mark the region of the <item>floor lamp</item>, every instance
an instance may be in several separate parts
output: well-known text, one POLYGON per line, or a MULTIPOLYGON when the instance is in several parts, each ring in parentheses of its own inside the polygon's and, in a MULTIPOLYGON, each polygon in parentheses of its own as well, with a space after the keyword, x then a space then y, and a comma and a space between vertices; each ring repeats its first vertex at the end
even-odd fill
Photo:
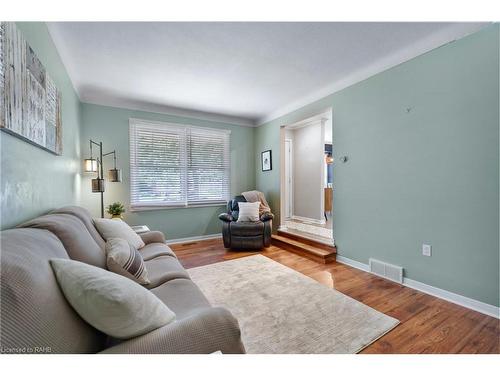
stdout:
POLYGON ((103 166, 103 158, 110 155, 113 155, 114 163, 114 167, 108 171, 108 178, 110 182, 121 182, 122 178, 122 170, 116 168, 116 150, 103 154, 102 142, 98 143, 92 140, 89 140, 90 150, 90 158, 84 159, 84 172, 97 173, 97 178, 91 179, 92 193, 101 193, 101 217, 104 218, 104 200, 103 196, 105 189, 103 166), (95 158, 93 156, 93 144, 99 148, 99 157, 95 158))

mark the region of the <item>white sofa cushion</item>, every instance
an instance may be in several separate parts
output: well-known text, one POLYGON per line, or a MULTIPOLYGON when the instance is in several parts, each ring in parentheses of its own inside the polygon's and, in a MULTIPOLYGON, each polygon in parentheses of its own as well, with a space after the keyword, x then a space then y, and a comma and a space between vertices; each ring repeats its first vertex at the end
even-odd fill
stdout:
POLYGON ((81 262, 65 259, 51 259, 50 262, 64 295, 70 304, 82 318, 95 328, 115 338, 126 339, 142 335, 170 323, 175 320, 176 316, 164 303, 148 290, 137 283, 117 274, 81 262))
POLYGON ((96 227, 102 236, 106 241, 112 238, 121 238, 125 240, 136 249, 139 249, 145 246, 145 244, 142 239, 128 224, 123 221, 119 219, 111 219, 96 218, 94 221, 96 227))

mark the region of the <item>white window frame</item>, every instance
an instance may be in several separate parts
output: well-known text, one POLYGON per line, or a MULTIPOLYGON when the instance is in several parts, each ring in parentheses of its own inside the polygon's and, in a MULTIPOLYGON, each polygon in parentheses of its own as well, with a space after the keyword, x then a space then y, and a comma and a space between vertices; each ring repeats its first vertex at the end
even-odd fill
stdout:
MULTIPOLYGON (((186 208, 200 207, 221 206, 226 205, 230 197, 232 191, 231 186, 231 162, 230 137, 231 131, 228 129, 204 127, 200 127, 179 123, 159 121, 147 120, 135 118, 129 118, 129 142, 130 162, 129 166, 130 184, 130 193, 129 197, 130 211, 141 211, 186 208), (184 128, 186 132, 186 138, 190 129, 199 129, 205 131, 211 131, 219 133, 222 135, 227 135, 229 139, 227 154, 229 167, 228 172, 228 195, 223 199, 215 201, 208 201, 188 202, 188 195, 186 187, 186 196, 183 204, 160 204, 156 202, 152 203, 145 202, 142 204, 132 202, 132 191, 134 182, 133 177, 132 165, 134 165, 135 151, 133 150, 132 137, 133 127, 143 125, 148 126, 160 126, 167 127, 184 128)), ((183 163, 183 173, 187 175, 187 153, 185 149, 184 151, 186 158, 183 163)))

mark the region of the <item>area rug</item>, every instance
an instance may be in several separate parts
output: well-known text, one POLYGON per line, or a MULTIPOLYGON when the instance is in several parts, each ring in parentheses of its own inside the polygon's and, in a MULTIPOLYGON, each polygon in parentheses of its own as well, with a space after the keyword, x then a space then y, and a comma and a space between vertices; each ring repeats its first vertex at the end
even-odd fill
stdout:
POLYGON ((242 340, 248 353, 260 354, 339 353, 356 353, 398 325, 399 321, 375 310, 290 268, 261 255, 247 257, 195 268, 187 270, 193 280, 200 288, 213 306, 223 306, 230 310, 239 322, 242 333, 242 340))

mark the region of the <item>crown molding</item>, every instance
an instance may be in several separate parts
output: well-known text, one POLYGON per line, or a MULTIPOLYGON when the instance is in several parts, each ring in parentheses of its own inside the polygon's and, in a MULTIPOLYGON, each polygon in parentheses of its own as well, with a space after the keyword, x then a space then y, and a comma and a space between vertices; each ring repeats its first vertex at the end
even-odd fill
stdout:
POLYGON ((397 52, 382 59, 375 61, 370 65, 328 85, 310 94, 304 96, 288 104, 257 120, 256 126, 260 126, 333 94, 343 89, 365 80, 370 77, 396 66, 444 45, 455 41, 478 31, 492 23, 477 22, 475 23, 462 23, 452 24, 448 27, 437 32, 397 52))
POLYGON ((214 122, 219 122, 234 125, 249 127, 255 127, 256 125, 255 121, 251 119, 216 113, 202 111, 176 107, 160 104, 140 101, 132 99, 122 98, 111 96, 97 96, 87 97, 83 94, 79 99, 84 103, 119 108, 131 110, 149 112, 176 116, 214 122))

